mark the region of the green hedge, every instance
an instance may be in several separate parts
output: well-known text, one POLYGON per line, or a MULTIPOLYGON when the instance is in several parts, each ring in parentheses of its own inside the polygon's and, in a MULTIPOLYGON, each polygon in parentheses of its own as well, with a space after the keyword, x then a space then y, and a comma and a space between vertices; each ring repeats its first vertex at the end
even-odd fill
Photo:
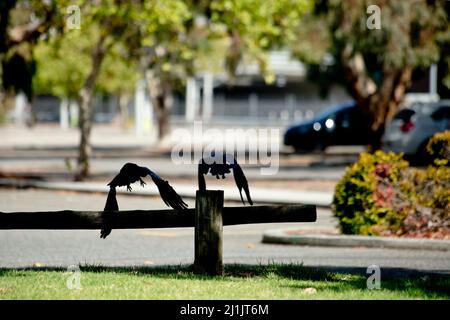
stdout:
POLYGON ((450 136, 449 131, 435 135, 429 142, 428 149, 435 159, 434 164, 425 169, 410 168, 408 162, 403 159, 401 154, 387 153, 379 150, 373 154, 362 153, 358 161, 347 169, 343 177, 336 187, 332 207, 335 215, 339 220, 342 232, 346 234, 375 235, 388 235, 405 236, 450 238, 450 179, 449 156, 450 136))
POLYGON ((363 153, 357 162, 348 168, 342 180, 337 184, 333 202, 333 208, 335 215, 338 217, 343 234, 361 234, 366 235, 379 234, 382 228, 386 228, 395 225, 399 227, 404 218, 402 214, 397 212, 393 204, 397 190, 394 186, 399 186, 403 183, 401 177, 401 171, 408 169, 408 163, 402 159, 402 156, 392 153, 385 153, 379 150, 375 154, 363 153))
POLYGON ((446 130, 448 131, 441 132, 434 135, 430 140, 427 145, 427 150, 429 154, 434 158, 435 164, 440 165, 450 165, 450 131, 446 130))

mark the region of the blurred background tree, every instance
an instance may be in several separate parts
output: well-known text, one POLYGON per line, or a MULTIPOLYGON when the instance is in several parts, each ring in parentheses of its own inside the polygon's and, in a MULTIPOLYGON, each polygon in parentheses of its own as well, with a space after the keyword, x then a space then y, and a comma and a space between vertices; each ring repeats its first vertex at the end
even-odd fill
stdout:
POLYGON ((113 0, 91 1, 81 0, 77 1, 61 0, 58 4, 58 12, 63 18, 68 19, 66 13, 69 6, 77 6, 80 10, 80 23, 79 30, 74 29, 67 25, 67 20, 62 32, 52 34, 37 52, 40 68, 35 85, 41 93, 47 90, 60 97, 72 98, 78 101, 80 137, 78 163, 75 180, 84 180, 89 174, 89 160, 92 150, 90 142, 90 136, 92 127, 93 105, 93 94, 100 89, 107 90, 121 90, 128 93, 131 89, 124 81, 129 75, 128 68, 119 68, 130 55, 131 43, 137 43, 135 39, 138 29, 132 22, 139 1, 125 1, 113 0), (119 58, 119 53, 125 55, 114 62, 109 62, 109 68, 103 67, 108 58, 119 58), (107 74, 111 75, 115 72, 115 80, 107 79, 107 74), (105 78, 100 78, 102 72, 106 72, 105 78), (123 85, 119 85, 117 81, 122 81, 123 85), (116 72, 127 72, 122 75, 116 72), (103 86, 98 82, 103 80, 103 86))
POLYGON ((290 45, 296 38, 296 31, 301 27, 303 20, 303 16, 313 8, 313 2, 306 0, 282 0, 278 1, 238 0, 221 0, 211 2, 207 10, 210 15, 211 21, 219 25, 224 32, 220 35, 228 40, 228 47, 225 60, 225 66, 232 79, 239 64, 246 55, 252 60, 257 61, 266 82, 271 83, 275 80, 273 73, 269 70, 267 62, 267 54, 271 49, 280 48, 290 45))
MULTIPOLYGON (((93 26, 88 30, 72 30, 62 37, 54 37, 38 43, 34 50, 34 54, 36 62, 36 73, 33 79, 34 94, 50 94, 64 100, 72 100, 79 104, 79 93, 89 72, 90 58, 90 49, 92 45, 92 40, 97 36, 98 30, 93 26)), ((126 127, 127 111, 123 110, 128 103, 134 91, 136 83, 140 76, 138 66, 134 59, 129 59, 128 51, 119 43, 112 47, 105 57, 104 63, 100 71, 96 85, 95 92, 106 95, 116 95, 118 99, 122 125, 126 127)))
MULTIPOLYGON (((34 90, 38 93, 47 93, 78 102, 80 135, 77 180, 83 179, 89 174, 90 134, 92 126, 93 98, 95 92, 118 95, 122 118, 126 119, 127 106, 138 79, 145 79, 157 120, 158 136, 160 141, 168 134, 173 92, 182 89, 188 79, 202 71, 220 68, 227 70, 231 84, 239 65, 256 61, 266 82, 271 84, 275 78, 268 66, 268 54, 272 49, 287 48, 301 60, 309 64, 309 75, 323 86, 322 95, 335 82, 343 83, 364 113, 367 132, 371 137, 373 149, 378 148, 386 124, 395 113, 410 82, 413 70, 438 62, 449 65, 450 26, 448 22, 449 2, 442 0, 431 1, 421 0, 413 1, 321 0, 314 3, 309 0, 286 0, 270 1, 248 0, 163 0, 143 1, 99 0, 95 1, 79 0, 37 1, 5 0, 0 3, 0 54, 1 70, 0 97, 2 102, 9 93, 24 92, 30 100, 34 90), (380 9, 381 29, 369 29, 366 23, 369 16, 367 6, 376 4, 380 9), (67 26, 68 6, 78 6, 81 16, 80 31, 67 26)), ((450 86, 450 75, 443 81, 450 86)))
POLYGON ((158 139, 162 140, 169 132, 169 117, 173 103, 172 95, 175 87, 181 82, 185 82, 186 78, 194 74, 194 66, 195 52, 201 39, 195 38, 196 27, 194 23, 195 3, 190 1, 164 0, 144 2, 138 19, 143 22, 141 29, 141 43, 142 53, 140 62, 145 74, 145 78, 157 121, 158 133, 158 139))
POLYGON ((267 66, 267 53, 272 49, 285 45, 294 38, 295 29, 301 22, 302 15, 313 7, 310 0, 284 0, 263 2, 255 0, 185 1, 169 0, 161 1, 145 2, 141 15, 141 21, 145 21, 145 27, 141 30, 144 52, 143 61, 146 72, 146 78, 158 122, 158 136, 161 140, 169 131, 169 116, 172 104, 171 95, 175 87, 185 83, 187 78, 192 76, 198 71, 204 71, 205 53, 210 54, 214 49, 225 47, 225 53, 222 57, 224 66, 228 71, 232 82, 238 64, 246 57, 257 61, 267 82, 273 82, 274 77, 267 66))
POLYGON ((89 58, 89 49, 92 45, 90 33, 96 30, 87 31, 73 30, 64 34, 64 37, 52 37, 44 41, 39 42, 35 49, 34 53, 37 67, 37 71, 33 81, 33 87, 36 94, 51 94, 63 99, 78 99, 78 95, 89 70, 90 59, 89 58))
POLYGON ((32 98, 32 78, 35 72, 35 64, 32 52, 34 46, 40 38, 48 32, 50 28, 56 29, 60 27, 60 20, 58 20, 57 7, 54 1, 44 1, 32 0, 28 1, 8 0, 2 0, 0 3, 0 115, 7 111, 8 100, 16 94, 21 92, 25 94, 30 102, 32 98))
MULTIPOLYGON (((381 1, 355 0, 346 1, 338 0, 321 0, 316 2, 313 16, 309 17, 301 28, 314 32, 305 38, 305 32, 299 32, 298 44, 293 46, 297 56, 311 64, 310 75, 324 87, 321 93, 325 94, 332 82, 339 82, 345 85, 350 94, 364 113, 367 130, 366 134, 370 135, 372 149, 379 149, 386 124, 394 116, 410 83, 413 71, 417 68, 426 67, 441 60, 449 66, 448 44, 450 43, 449 2, 444 0, 429 1, 425 0, 405 1, 385 0, 381 1), (368 29, 366 20, 374 13, 366 11, 370 5, 377 5, 380 9, 381 29, 368 29), (302 44, 305 39, 310 41, 302 44)), ((449 85, 450 79, 448 72, 445 82, 449 85)))
MULTIPOLYGON (((95 92, 115 93, 121 97, 121 106, 125 105, 140 74, 145 77, 157 119, 158 135, 161 140, 169 131, 169 118, 174 90, 184 86, 187 78, 191 77, 205 65, 205 57, 215 48, 225 46, 224 63, 232 76, 245 55, 257 60, 267 82, 273 81, 273 77, 267 67, 266 54, 270 49, 284 45, 288 39, 293 39, 293 31, 300 23, 302 15, 312 7, 310 0, 285 0, 267 3, 254 0, 237 1, 233 0, 221 1, 166 0, 140 1, 101 0, 97 1, 73 0, 48 1, 41 5, 39 1, 10 1, 2 2, 2 40, 2 57, 9 57, 6 53, 13 45, 28 41, 34 46, 28 49, 26 59, 12 60, 15 64, 11 70, 23 70, 15 75, 24 83, 21 88, 31 100, 33 87, 37 93, 49 93, 64 99, 72 99, 78 102, 79 112, 80 142, 76 180, 82 180, 89 175, 89 158, 91 154, 90 135, 92 126, 93 96, 95 92), (21 27, 24 31, 6 32, 12 26, 7 21, 15 11, 27 7, 33 17, 43 17, 34 19, 33 27, 21 27), (80 31, 67 27, 68 6, 77 6, 80 11, 80 31), (38 72, 32 86, 32 79, 35 72, 35 55, 37 59, 38 72), (22 69, 16 65, 23 60, 28 61, 22 69), (38 37, 41 41, 34 53, 34 47, 38 37), (45 37, 40 36, 46 31, 45 37)), ((20 19, 14 17, 14 24, 20 24, 20 19)), ((15 78, 9 75, 7 79, 11 82, 15 78)), ((6 83, 7 87, 16 86, 6 83)))

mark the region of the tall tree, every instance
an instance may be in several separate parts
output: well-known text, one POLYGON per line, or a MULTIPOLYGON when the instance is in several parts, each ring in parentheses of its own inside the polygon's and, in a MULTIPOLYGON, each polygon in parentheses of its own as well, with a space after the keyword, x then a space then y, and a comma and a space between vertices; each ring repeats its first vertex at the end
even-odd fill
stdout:
MULTIPOLYGON (((167 134, 174 87, 178 87, 190 76, 194 75, 199 64, 199 57, 212 48, 210 40, 224 39, 230 43, 231 50, 247 53, 258 61, 266 77, 270 82, 270 73, 266 66, 265 53, 275 46, 284 44, 286 39, 292 37, 292 26, 299 24, 301 15, 311 7, 310 0, 286 0, 263 2, 252 0, 213 1, 175 0, 132 1, 104 0, 95 2, 78 0, 69 4, 78 4, 81 9, 81 28, 79 35, 89 35, 88 47, 83 47, 84 40, 80 40, 80 45, 89 55, 89 62, 80 67, 83 72, 82 84, 78 93, 80 109, 80 139, 77 180, 83 179, 89 174, 90 140, 92 109, 92 97, 106 58, 114 46, 120 43, 129 56, 130 60, 138 61, 145 74, 158 122, 158 132, 160 139, 167 134), (243 46, 234 46, 233 38, 242 39, 243 46)), ((66 30, 61 37, 70 37, 71 30, 66 30)), ((238 54, 235 63, 245 54, 238 54)))
POLYGON ((23 91, 30 100, 32 93, 32 78, 34 71, 33 47, 40 37, 49 31, 50 28, 57 28, 61 25, 58 19, 57 8, 55 1, 19 0, 4 0, 0 2, 0 113, 6 111, 6 100, 8 96, 23 91))
POLYGON ((211 14, 211 18, 212 22, 223 27, 218 30, 224 30, 224 35, 227 39, 229 44, 225 60, 225 65, 232 79, 239 64, 246 56, 258 63, 260 70, 266 81, 270 83, 275 80, 272 71, 268 68, 267 59, 267 54, 271 49, 284 47, 293 42, 295 38, 295 31, 301 26, 304 15, 310 11, 313 6, 313 2, 308 0, 289 0, 269 1, 247 0, 220 0, 211 2, 209 10, 211 14))
POLYGON ((94 2, 85 0, 78 3, 81 9, 82 21, 81 29, 86 30, 93 27, 98 30, 97 34, 92 38, 92 45, 89 49, 90 63, 89 69, 78 94, 79 106, 80 141, 79 146, 77 171, 75 176, 75 180, 84 180, 89 174, 90 168, 89 161, 92 151, 90 140, 92 126, 93 106, 93 98, 98 78, 101 71, 102 65, 107 55, 115 44, 119 42, 125 43, 132 42, 136 34, 136 30, 134 25, 129 23, 132 19, 137 1, 105 0, 94 2))
POLYGON ((141 29, 143 51, 142 52, 142 66, 144 70, 150 96, 157 120, 158 134, 159 141, 169 133, 169 119, 173 102, 172 96, 175 86, 193 72, 192 63, 194 56, 195 41, 189 42, 191 33, 190 22, 193 18, 193 5, 186 1, 168 0, 156 0, 143 3, 140 20, 145 22, 141 29))
POLYGON ((205 53, 210 52, 219 46, 215 46, 219 39, 226 43, 226 51, 223 55, 224 65, 229 72, 231 81, 238 65, 246 55, 257 62, 267 82, 273 81, 273 75, 267 66, 267 52, 272 48, 286 44, 288 39, 292 39, 294 35, 293 31, 301 22, 302 15, 312 8, 312 2, 308 0, 281 0, 275 1, 239 0, 196 1, 192 0, 179 1, 175 0, 157 0, 146 2, 141 13, 146 24, 142 30, 143 44, 146 48, 145 52, 144 63, 148 85, 158 122, 158 138, 163 138, 169 131, 169 118, 172 101, 171 95, 174 88, 194 74, 204 62, 205 53))
POLYGON ((412 74, 416 68, 428 66, 432 63, 450 59, 444 50, 444 44, 450 43, 449 2, 444 0, 429 1, 425 0, 406 1, 384 0, 323 0, 316 3, 315 12, 319 22, 328 26, 328 34, 318 36, 322 41, 320 47, 323 48, 323 40, 328 40, 329 47, 327 51, 334 56, 334 64, 321 65, 319 74, 326 74, 327 85, 334 79, 343 82, 349 92, 363 112, 367 130, 366 134, 370 136, 372 150, 380 148, 386 123, 392 119, 404 97, 411 80, 412 74), (376 28, 376 19, 380 21, 380 29, 376 28))

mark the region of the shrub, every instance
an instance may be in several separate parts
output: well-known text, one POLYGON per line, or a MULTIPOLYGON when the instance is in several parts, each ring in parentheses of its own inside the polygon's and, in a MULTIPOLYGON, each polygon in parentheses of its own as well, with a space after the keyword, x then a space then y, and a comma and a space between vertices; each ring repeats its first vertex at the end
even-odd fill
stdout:
POLYGON ((450 132, 448 129, 447 131, 436 133, 429 141, 426 148, 428 152, 433 157, 435 164, 440 165, 450 165, 450 132))
POLYGON ((378 151, 374 154, 362 153, 358 161, 346 170, 345 174, 341 181, 337 184, 333 202, 333 210, 339 221, 342 232, 346 234, 359 234, 370 235, 382 233, 385 229, 392 228, 400 228, 401 223, 405 217, 405 211, 402 207, 402 197, 398 195, 399 189, 405 182, 402 178, 402 172, 408 168, 408 163, 402 159, 402 155, 378 151))
MULTIPOLYGON (((441 151, 437 151, 439 155, 436 165, 423 169, 410 168, 407 162, 400 155, 378 151, 374 154, 363 153, 357 162, 348 168, 342 180, 337 184, 333 202, 333 210, 338 219, 343 233, 352 234, 450 238, 450 167, 446 166, 441 151)), ((437 148, 432 150, 442 150, 437 148)))
POLYGON ((438 166, 430 166, 425 169, 411 169, 408 175, 412 192, 408 195, 411 203, 410 210, 400 228, 396 231, 396 235, 402 235, 418 237, 450 238, 450 168, 442 165, 438 166))

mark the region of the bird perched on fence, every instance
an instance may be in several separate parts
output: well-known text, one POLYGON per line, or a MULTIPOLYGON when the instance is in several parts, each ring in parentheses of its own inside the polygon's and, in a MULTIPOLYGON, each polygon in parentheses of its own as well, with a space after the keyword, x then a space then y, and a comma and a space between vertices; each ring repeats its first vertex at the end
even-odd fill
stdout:
POLYGON ((245 193, 248 201, 253 206, 253 202, 251 198, 247 179, 246 178, 242 169, 236 160, 232 155, 212 152, 211 157, 203 157, 200 161, 198 167, 198 181, 200 190, 206 190, 206 186, 205 177, 208 173, 214 176, 218 179, 220 178, 224 179, 226 174, 233 172, 234 179, 240 193, 241 201, 245 204, 242 194, 243 189, 245 193))
MULTIPOLYGON (((142 187, 146 184, 142 179, 143 177, 150 176, 158 188, 161 198, 167 206, 169 206, 177 210, 185 210, 188 206, 176 192, 170 184, 148 168, 139 166, 133 163, 126 163, 119 172, 108 185, 110 188, 104 211, 118 211, 118 206, 116 198, 116 187, 126 186, 128 191, 132 191, 131 184, 139 181, 142 187)), ((103 229, 101 232, 101 238, 105 238, 111 231, 111 229, 103 229)))

